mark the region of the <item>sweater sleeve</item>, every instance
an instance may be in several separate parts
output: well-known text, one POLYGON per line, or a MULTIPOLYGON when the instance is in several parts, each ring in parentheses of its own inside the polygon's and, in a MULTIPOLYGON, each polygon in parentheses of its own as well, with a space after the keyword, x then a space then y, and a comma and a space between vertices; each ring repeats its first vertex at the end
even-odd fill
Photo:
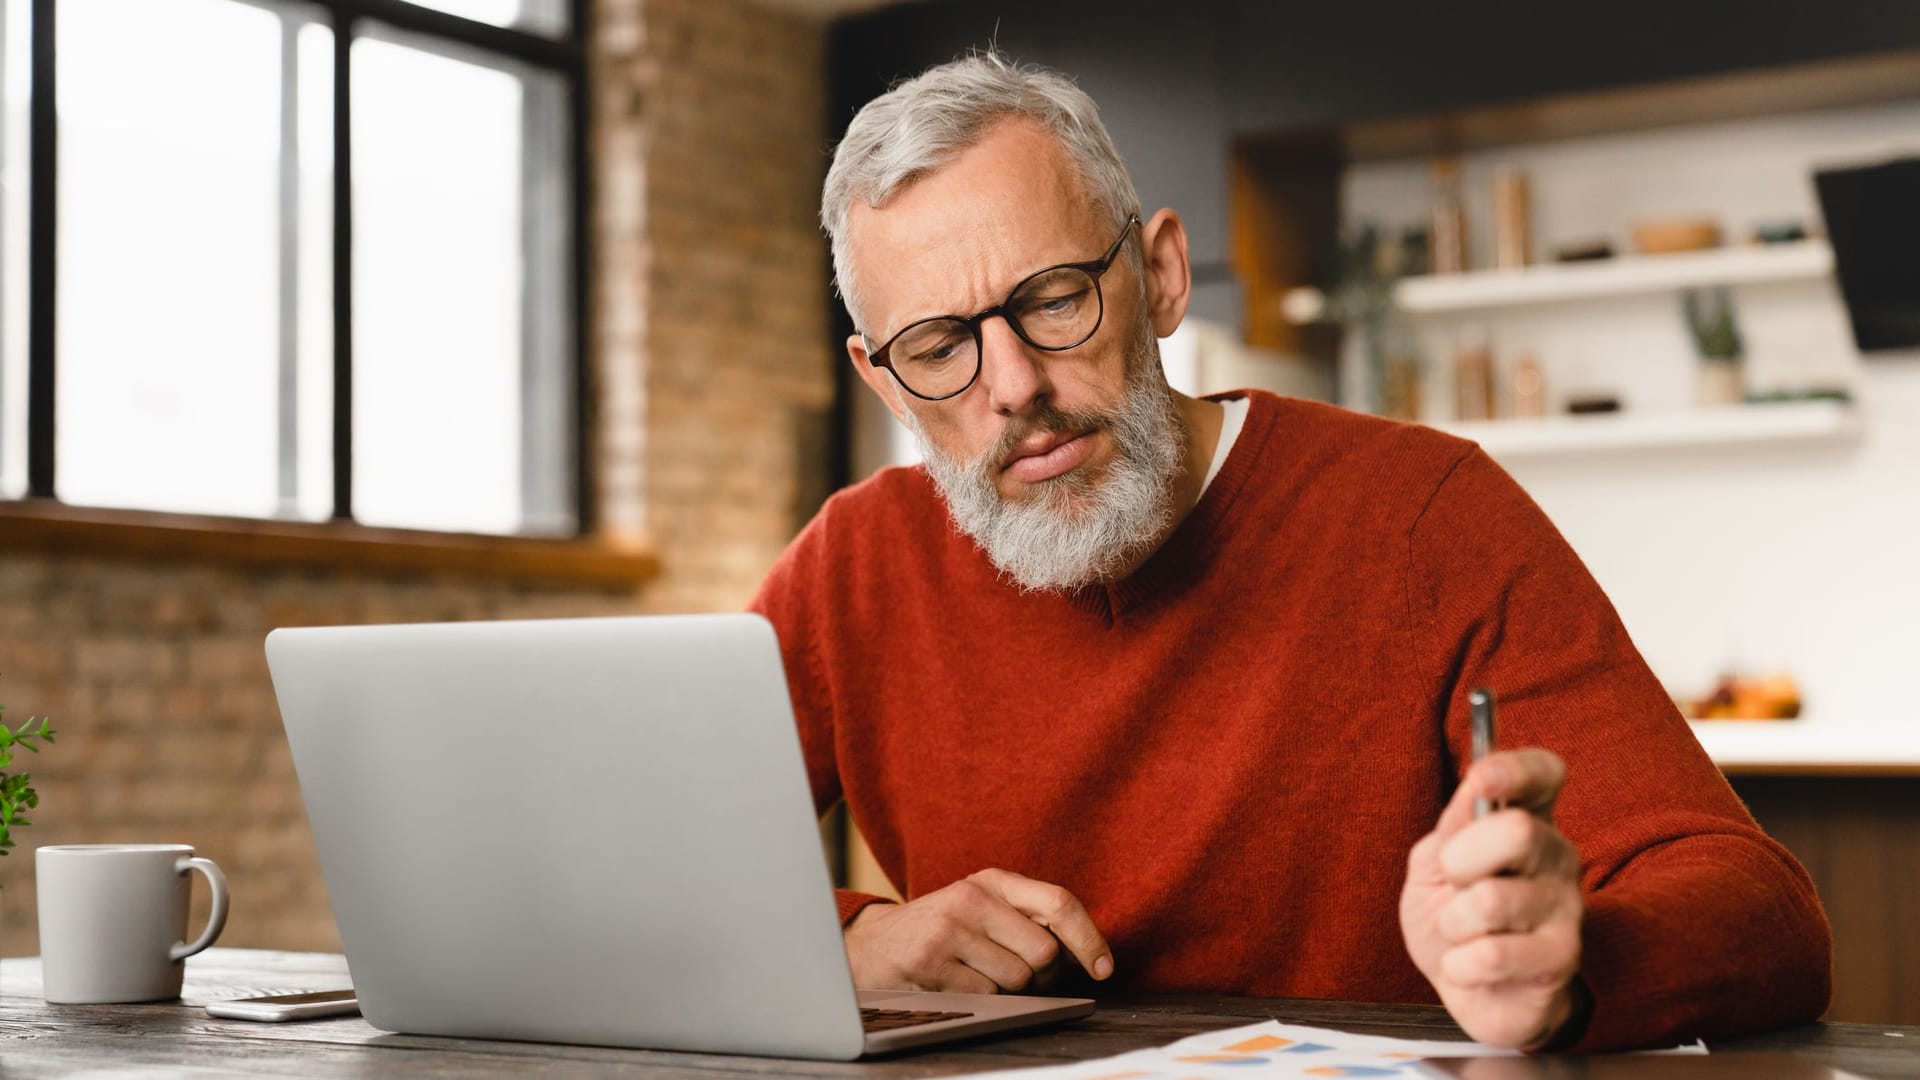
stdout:
MULTIPOLYGON (((832 505, 831 500, 775 563, 747 608, 769 620, 778 638, 817 816, 826 812, 843 797, 837 766, 831 690, 819 661, 816 617, 818 593, 828 579, 820 573, 832 505)), ((887 901, 884 897, 837 888, 836 903, 843 927, 869 904, 887 901)))
POLYGON ((1485 685, 1499 696, 1502 746, 1545 746, 1566 760, 1569 776, 1556 807, 1556 824, 1580 851, 1585 909, 1581 974, 1594 998, 1593 1014, 1573 1050, 1594 1051, 1726 1036, 1813 1020, 1826 1008, 1831 988, 1831 930, 1809 879, 1790 853, 1762 832, 1704 751, 1631 641, 1610 603, 1570 546, 1521 488, 1476 446, 1463 455, 1439 484, 1412 530, 1408 586, 1414 652, 1443 734, 1454 784, 1470 758, 1468 691, 1485 685))

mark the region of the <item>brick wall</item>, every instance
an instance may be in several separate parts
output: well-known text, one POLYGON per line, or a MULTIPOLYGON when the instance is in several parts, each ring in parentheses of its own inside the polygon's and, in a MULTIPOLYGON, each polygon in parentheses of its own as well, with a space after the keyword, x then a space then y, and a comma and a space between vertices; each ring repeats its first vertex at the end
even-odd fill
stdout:
POLYGON ((832 389, 824 252, 812 218, 824 169, 822 29, 736 0, 599 0, 592 53, 593 263, 589 349, 594 365, 600 529, 610 543, 651 545, 664 569, 642 588, 564 587, 358 572, 17 553, 0 537, 0 699, 13 723, 37 712, 52 716, 61 739, 51 752, 28 760, 43 802, 13 855, 0 861, 0 956, 37 952, 31 848, 55 842, 188 841, 227 868, 235 898, 223 945, 336 950, 338 943, 267 676, 260 640, 274 625, 499 618, 737 609, 826 490, 822 456, 832 389))
POLYGON ((642 528, 675 569, 656 589, 656 602, 675 607, 736 607, 827 492, 825 451, 836 349, 829 345, 826 253, 815 215, 827 161, 822 27, 737 0, 601 0, 595 41, 597 234, 601 247, 598 293, 604 435, 603 505, 615 533, 642 528))

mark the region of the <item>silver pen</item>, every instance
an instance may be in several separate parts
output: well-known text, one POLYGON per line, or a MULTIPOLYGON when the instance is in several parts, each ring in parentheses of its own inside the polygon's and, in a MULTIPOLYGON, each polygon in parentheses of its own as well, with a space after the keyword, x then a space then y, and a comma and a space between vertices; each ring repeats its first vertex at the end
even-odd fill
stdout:
MULTIPOLYGON (((1495 718, 1495 696, 1491 690, 1484 688, 1471 690, 1469 697, 1471 712, 1471 749, 1472 761, 1476 763, 1494 752, 1496 739, 1495 718)), ((1473 812, 1476 820, 1484 817, 1493 808, 1489 799, 1475 797, 1473 812)))

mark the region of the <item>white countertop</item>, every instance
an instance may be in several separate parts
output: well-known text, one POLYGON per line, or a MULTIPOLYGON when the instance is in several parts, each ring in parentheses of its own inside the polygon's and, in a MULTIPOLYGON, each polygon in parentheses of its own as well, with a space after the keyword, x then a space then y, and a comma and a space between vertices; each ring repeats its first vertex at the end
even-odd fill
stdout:
POLYGON ((1806 720, 1784 721, 1694 721, 1690 726, 1714 762, 1729 771, 1772 772, 1851 772, 1920 773, 1920 723, 1890 723, 1850 726, 1806 720))

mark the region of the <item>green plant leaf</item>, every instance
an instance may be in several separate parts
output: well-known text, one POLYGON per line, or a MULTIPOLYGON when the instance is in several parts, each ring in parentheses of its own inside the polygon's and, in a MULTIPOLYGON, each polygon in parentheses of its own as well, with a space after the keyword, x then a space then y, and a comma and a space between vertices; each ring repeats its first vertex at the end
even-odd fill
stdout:
POLYGON ((30 821, 22 815, 23 809, 38 807, 38 794, 31 786, 30 774, 24 772, 15 774, 7 771, 15 759, 15 746, 24 747, 28 752, 39 753, 39 741, 53 742, 54 731, 46 717, 30 717, 16 729, 4 723, 4 706, 0 706, 0 857, 8 853, 6 849, 16 845, 11 833, 11 827, 31 825, 30 821))

